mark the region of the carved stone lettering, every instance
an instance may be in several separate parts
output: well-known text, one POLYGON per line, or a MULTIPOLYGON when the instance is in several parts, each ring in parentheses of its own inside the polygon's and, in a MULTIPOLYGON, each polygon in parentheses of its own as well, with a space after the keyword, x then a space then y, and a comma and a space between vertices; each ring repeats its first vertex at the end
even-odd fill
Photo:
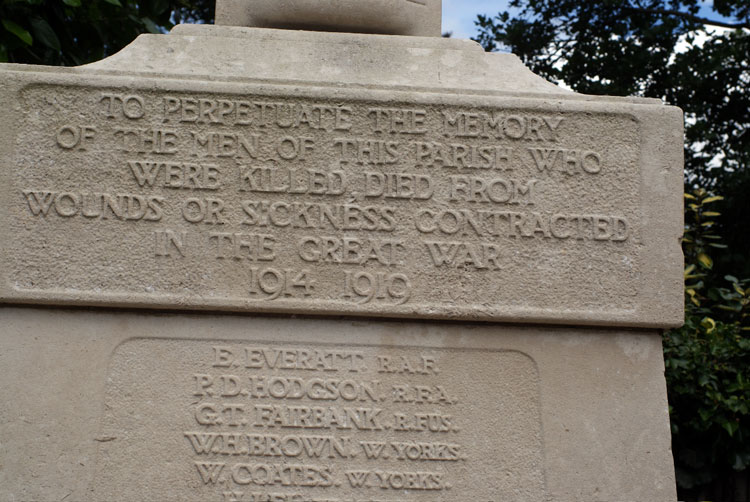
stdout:
MULTIPOLYGON (((641 275, 641 219, 638 178, 639 134, 637 123, 629 116, 520 108, 504 101, 478 108, 434 103, 396 103, 256 94, 194 94, 171 91, 74 88, 46 114, 28 114, 19 137, 10 203, 14 209, 11 278, 15 294, 90 303, 133 302, 139 305, 293 312, 351 313, 483 319, 555 317, 556 313, 585 310, 589 319, 635 310, 641 275), (600 122, 613 132, 604 139, 588 133, 600 122), (569 284, 584 281, 588 285, 567 296, 569 284)), ((49 102, 54 91, 41 85, 22 91, 29 107, 49 102)), ((394 477, 376 481, 390 487, 394 477)))
POLYGON ((523 493, 524 500, 544 500, 537 374, 533 361, 523 354, 510 352, 359 346, 288 345, 233 342, 142 340, 129 341, 118 348, 111 363, 102 436, 117 438, 101 444, 93 490, 97 500, 107 500, 131 481, 148 485, 150 495, 159 499, 220 501, 299 500, 410 502, 452 501, 469 492, 477 500, 504 500, 523 493), (146 458, 160 469, 140 470, 140 463, 146 458), (132 361, 139 361, 140 371, 132 372, 132 361))

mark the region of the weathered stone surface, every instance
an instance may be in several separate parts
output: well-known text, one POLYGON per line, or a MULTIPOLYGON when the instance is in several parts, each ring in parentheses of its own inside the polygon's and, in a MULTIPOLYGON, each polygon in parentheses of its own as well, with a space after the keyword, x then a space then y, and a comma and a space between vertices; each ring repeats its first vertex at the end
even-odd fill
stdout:
POLYGON ((426 36, 441 36, 442 0, 434 0, 344 0, 217 0, 216 17, 216 25, 247 26, 269 28, 280 28, 399 35, 426 36))
MULTIPOLYGON (((533 75, 512 55, 486 55, 477 44, 459 40, 215 26, 180 26, 169 35, 145 35, 108 60, 73 69, 0 65, 0 134, 0 301, 5 304, 0 311, 0 500, 287 502, 594 501, 676 501, 659 330, 682 323, 682 217, 681 112, 653 100, 583 96, 564 91, 533 75), (259 312, 451 319, 465 323, 261 317, 259 312), (234 311, 252 315, 118 313, 113 307, 234 311), (45 309, 38 304, 107 307, 109 311, 45 309)), ((314 27, 395 33, 440 29, 411 15, 439 4, 406 5, 403 20, 373 15, 387 2, 327 2, 339 11, 314 27)), ((228 2, 219 2, 219 20, 288 28, 310 3, 286 1, 282 19, 259 15, 283 2, 228 2)))
POLYGON ((7 302, 442 318, 655 327, 675 326, 682 321, 681 184, 681 111, 651 100, 585 97, 565 92, 532 75, 512 56, 485 55, 476 44, 449 40, 220 27, 182 27, 169 36, 143 36, 121 54, 85 68, 51 70, 2 64, 4 86, 0 92, 4 123, 16 124, 1 131, 0 224, 4 238, 0 252, 0 296, 7 302))
POLYGON ((569 502, 638 500, 675 501, 660 340, 656 331, 418 323, 91 312, 1 307, 0 367, 3 371, 0 387, 0 453, 0 500, 172 501, 215 501, 300 500, 375 500, 392 502, 496 500, 569 502))

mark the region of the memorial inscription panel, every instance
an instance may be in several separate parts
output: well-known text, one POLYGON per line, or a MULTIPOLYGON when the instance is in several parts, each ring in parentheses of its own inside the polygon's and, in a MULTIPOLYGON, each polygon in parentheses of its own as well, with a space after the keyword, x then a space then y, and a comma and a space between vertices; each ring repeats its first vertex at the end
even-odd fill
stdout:
POLYGON ((123 495, 162 500, 236 502, 391 502, 459 500, 496 501, 534 501, 544 499, 544 476, 537 368, 531 358, 519 352, 352 345, 249 343, 238 342, 137 339, 120 344, 111 360, 93 491, 94 500, 119 500, 123 495), (151 469, 142 469, 146 458, 151 469))
POLYGON ((332 91, 314 98, 298 90, 242 94, 34 85, 20 93, 26 121, 19 125, 7 202, 12 240, 7 246, 11 298, 70 303, 205 308, 283 312, 353 313, 473 319, 520 318, 542 319, 557 312, 613 313, 633 311, 641 282, 639 128, 637 120, 626 113, 598 113, 552 106, 541 108, 519 106, 513 100, 485 99, 486 106, 462 106, 433 98, 408 102, 340 98, 332 91))

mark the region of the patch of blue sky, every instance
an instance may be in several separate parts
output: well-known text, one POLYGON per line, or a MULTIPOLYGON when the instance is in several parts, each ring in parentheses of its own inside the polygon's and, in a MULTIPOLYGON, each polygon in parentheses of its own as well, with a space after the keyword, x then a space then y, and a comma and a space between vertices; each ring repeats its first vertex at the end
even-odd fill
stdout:
MULTIPOLYGON (((477 29, 474 23, 479 13, 494 16, 500 12, 509 10, 509 0, 443 0, 443 32, 452 32, 453 38, 471 38, 477 34, 477 29)), ((713 1, 705 0, 701 2, 699 15, 706 18, 728 22, 737 21, 717 15, 712 9, 713 1)))

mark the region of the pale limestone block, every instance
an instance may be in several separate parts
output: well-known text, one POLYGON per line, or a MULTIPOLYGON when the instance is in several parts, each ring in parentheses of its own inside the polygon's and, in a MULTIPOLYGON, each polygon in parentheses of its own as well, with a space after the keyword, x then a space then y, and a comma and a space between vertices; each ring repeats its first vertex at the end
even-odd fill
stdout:
POLYGON ((457 319, 670 328, 682 322, 682 114, 656 100, 583 96, 564 91, 533 75, 512 55, 488 55, 472 42, 437 39, 195 26, 178 28, 170 35, 145 35, 113 58, 80 68, 54 70, 3 64, 3 120, 16 126, 0 130, 0 150, 6 166, 0 173, 0 224, 5 238, 0 245, 0 296, 5 302, 457 319))
POLYGON ((217 0, 216 11, 216 25, 224 25, 269 28, 277 28, 398 35, 425 36, 441 36, 442 1, 438 0, 243 0, 217 0))
POLYGON ((490 501, 537 502, 625 501, 676 502, 660 336, 656 331, 505 326, 226 316, 91 312, 1 307, 0 367, 3 371, 0 396, 0 500, 123 502, 147 500, 190 502, 256 501, 261 496, 278 496, 277 500, 380 500, 392 502, 490 501), (268 478, 282 469, 279 480, 268 478))
POLYGON ((154 500, 238 502, 314 500, 408 502, 472 500, 569 501, 676 500, 659 330, 682 323, 682 112, 656 100, 583 96, 560 89, 528 72, 515 56, 486 54, 474 43, 459 40, 233 27, 181 26, 168 35, 144 35, 112 58, 76 69, 0 65, 0 113, 5 127, 0 129, 0 300, 0 386, 0 458, 0 500, 154 500), (230 311, 241 315, 144 313, 132 309, 230 311), (258 313, 365 317, 361 320, 261 317, 258 313), (39 304, 105 308, 109 311, 43 309, 39 304), (414 319, 463 320, 461 325, 414 319), (402 322, 374 321, 372 317, 405 318, 402 322))

